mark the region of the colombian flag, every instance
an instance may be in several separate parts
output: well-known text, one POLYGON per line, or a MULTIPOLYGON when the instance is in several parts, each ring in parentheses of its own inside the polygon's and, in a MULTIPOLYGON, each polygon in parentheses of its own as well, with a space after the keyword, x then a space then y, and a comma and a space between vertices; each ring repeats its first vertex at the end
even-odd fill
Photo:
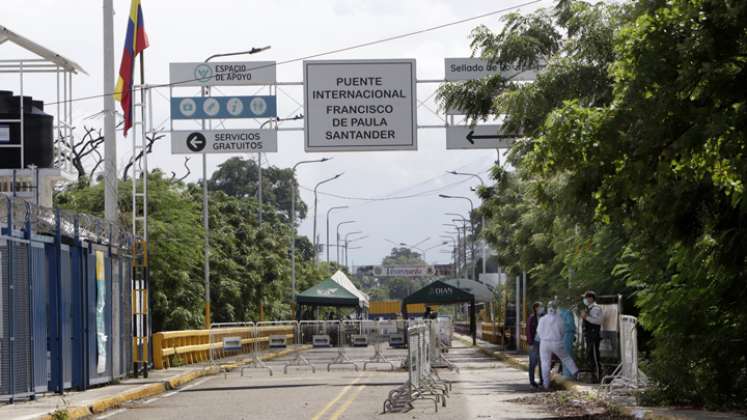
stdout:
POLYGON ((127 136, 128 129, 132 127, 132 96, 133 78, 135 58, 148 46, 148 39, 145 31, 141 4, 140 0, 132 0, 124 48, 119 73, 119 77, 114 94, 115 99, 121 103, 124 115, 124 135, 127 136))

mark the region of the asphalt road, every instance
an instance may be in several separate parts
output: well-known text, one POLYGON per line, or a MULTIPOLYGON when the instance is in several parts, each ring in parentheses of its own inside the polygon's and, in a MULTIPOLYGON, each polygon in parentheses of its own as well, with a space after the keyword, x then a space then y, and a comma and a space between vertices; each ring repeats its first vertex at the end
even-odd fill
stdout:
MULTIPOLYGON (((332 366, 328 373, 326 363, 338 356, 335 349, 311 350, 303 354, 317 367, 316 374, 307 368, 290 368, 287 375, 283 373, 283 367, 288 358, 268 362, 274 371, 273 377, 264 369, 245 369, 243 377, 238 370, 230 371, 226 378, 222 375, 203 378, 178 390, 150 399, 131 403, 117 410, 99 415, 97 419, 172 419, 176 420, 199 419, 310 419, 314 420, 359 419, 503 419, 552 417, 536 408, 508 401, 532 393, 524 373, 485 356, 478 351, 456 342, 447 357, 459 367, 459 371, 438 370, 442 378, 454 383, 446 407, 439 406, 437 413, 432 400, 415 401, 414 409, 406 413, 382 414, 384 402, 389 392, 404 383, 407 377, 406 371, 399 369, 393 371, 386 365, 369 365, 369 370, 363 371, 361 361, 359 371, 355 371, 351 365, 332 366)), ((349 359, 363 361, 373 356, 373 347, 348 350, 349 359)), ((385 355, 398 367, 406 354, 405 350, 385 349, 385 355)))

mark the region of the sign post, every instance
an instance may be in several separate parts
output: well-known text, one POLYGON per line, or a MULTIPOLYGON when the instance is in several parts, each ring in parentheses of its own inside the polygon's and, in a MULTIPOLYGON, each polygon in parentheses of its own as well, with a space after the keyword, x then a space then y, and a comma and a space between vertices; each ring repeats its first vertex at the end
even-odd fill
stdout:
POLYGON ((417 150, 417 130, 416 65, 414 59, 394 59, 390 60, 329 60, 304 62, 305 151, 309 152, 354 151, 417 150))

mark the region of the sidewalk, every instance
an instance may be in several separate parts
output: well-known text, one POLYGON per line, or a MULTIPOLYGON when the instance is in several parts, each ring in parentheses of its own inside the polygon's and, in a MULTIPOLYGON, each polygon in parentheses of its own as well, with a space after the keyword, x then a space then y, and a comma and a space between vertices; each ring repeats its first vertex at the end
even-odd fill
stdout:
MULTIPOLYGON (((151 397, 171 390, 175 390, 184 385, 201 377, 220 373, 222 367, 229 370, 250 362, 248 355, 244 354, 231 358, 226 358, 219 361, 221 365, 198 364, 159 370, 150 370, 148 378, 129 378, 117 383, 90 389, 81 392, 71 391, 67 392, 63 395, 49 394, 30 401, 23 401, 12 404, 0 405, 0 419, 28 420, 44 418, 49 418, 57 410, 67 412, 67 419, 77 419, 97 414, 116 407, 130 401, 151 397)), ((284 356, 295 352, 300 349, 287 349, 280 351, 267 353, 261 359, 266 360, 284 356)))
MULTIPOLYGON (((747 419, 747 417, 737 413, 717 412, 693 409, 680 409, 676 407, 644 407, 614 402, 613 404, 621 413, 635 418, 644 419, 669 420, 696 420, 747 419)), ((495 358, 517 369, 528 371, 528 355, 513 351, 501 351, 500 346, 478 339, 477 346, 482 352, 495 358)), ((598 386, 591 384, 583 384, 555 375, 551 380, 563 389, 586 393, 598 396, 598 386)), ((457 339, 471 346, 471 337, 455 334, 457 339)))

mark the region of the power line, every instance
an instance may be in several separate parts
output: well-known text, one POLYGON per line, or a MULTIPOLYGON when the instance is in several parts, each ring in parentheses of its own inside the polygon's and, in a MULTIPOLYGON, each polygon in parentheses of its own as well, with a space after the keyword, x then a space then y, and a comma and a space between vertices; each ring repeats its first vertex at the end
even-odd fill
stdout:
MULTIPOLYGON (((406 38, 476 20, 508 12, 523 7, 539 3, 545 0, 532 0, 526 2, 492 11, 478 15, 410 32, 387 37, 350 46, 327 51, 277 62, 271 65, 263 65, 248 69, 246 71, 251 71, 273 66, 277 66, 326 56, 371 46, 406 38)), ((115 92, 93 95, 70 99, 69 101, 47 103, 47 105, 56 105, 65 102, 72 103, 101 98, 108 95, 113 95, 122 92, 116 91, 115 92)), ((189 80, 152 85, 147 86, 155 89, 175 86, 201 80, 203 78, 196 78, 189 80)), ((131 93, 135 94, 137 90, 143 88, 133 88, 131 93)), ((212 77, 216 77, 223 74, 219 73, 212 77)))
MULTIPOLYGON (((368 202, 388 201, 408 199, 422 197, 460 185, 470 181, 469 177, 465 179, 433 189, 420 192, 408 195, 398 196, 367 197, 362 197, 348 196, 337 194, 317 191, 318 194, 340 199, 347 200, 363 201, 368 202)), ((303 185, 299 185, 300 188, 313 193, 313 189, 310 188, 303 185)), ((485 170, 478 173, 485 173, 490 170, 485 170)), ((440 176, 433 179, 441 178, 443 175, 440 176)))

